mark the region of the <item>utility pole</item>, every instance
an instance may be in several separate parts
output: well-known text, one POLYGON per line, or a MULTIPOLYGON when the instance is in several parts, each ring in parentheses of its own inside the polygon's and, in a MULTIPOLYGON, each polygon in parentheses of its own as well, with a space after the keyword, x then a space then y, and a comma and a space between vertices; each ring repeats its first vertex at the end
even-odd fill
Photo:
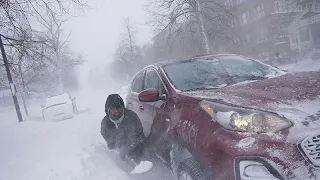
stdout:
POLYGON ((12 94, 13 99, 15 107, 19 122, 21 122, 23 121, 19 105, 18 100, 16 94, 16 88, 13 82, 12 77, 11 75, 9 66, 4 47, 2 40, 2 36, 0 33, 0 47, 4 63, 4 64, 6 71, 10 87, 12 94))

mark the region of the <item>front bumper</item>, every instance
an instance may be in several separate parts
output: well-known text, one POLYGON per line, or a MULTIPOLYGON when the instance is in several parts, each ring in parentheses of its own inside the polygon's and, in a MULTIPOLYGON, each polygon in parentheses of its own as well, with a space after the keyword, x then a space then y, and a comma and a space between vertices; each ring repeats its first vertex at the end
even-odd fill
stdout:
MULTIPOLYGON (((259 179, 264 180, 269 179, 273 179, 269 177, 267 173, 262 172, 262 177, 257 176, 251 179, 247 172, 244 175, 244 167, 242 167, 241 162, 245 162, 253 165, 250 172, 251 173, 252 169, 256 169, 259 171, 263 171, 263 169, 267 169, 274 179, 310 180, 320 180, 320 168, 316 167, 314 163, 298 148, 302 141, 298 141, 295 143, 286 142, 286 138, 285 133, 276 135, 258 134, 236 133, 221 129, 214 134, 219 134, 216 139, 218 141, 210 148, 215 148, 215 153, 218 153, 218 159, 217 157, 211 160, 212 167, 212 171, 216 171, 215 174, 222 174, 215 170, 222 171, 226 169, 233 169, 234 173, 233 176, 224 173, 217 179, 225 179, 248 180, 259 179), (215 162, 219 162, 219 168, 215 162)), ((318 148, 319 146, 315 146, 312 148, 318 148)))
POLYGON ((280 180, 284 179, 283 177, 275 167, 266 159, 261 157, 247 156, 236 157, 234 164, 235 171, 235 179, 238 180, 254 180, 258 178, 260 179, 258 180, 280 180))

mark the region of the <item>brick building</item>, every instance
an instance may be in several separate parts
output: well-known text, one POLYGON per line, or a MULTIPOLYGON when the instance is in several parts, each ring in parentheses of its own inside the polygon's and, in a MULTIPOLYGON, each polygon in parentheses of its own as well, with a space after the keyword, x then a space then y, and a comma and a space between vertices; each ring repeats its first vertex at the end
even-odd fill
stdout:
POLYGON ((302 10, 302 8, 292 3, 294 1, 282 0, 224 0, 226 7, 227 5, 234 16, 234 18, 230 20, 231 28, 229 34, 233 36, 234 42, 225 47, 229 52, 241 54, 252 57, 257 58, 270 63, 278 53, 284 63, 289 61, 291 54, 288 31, 287 30, 289 24, 302 10))

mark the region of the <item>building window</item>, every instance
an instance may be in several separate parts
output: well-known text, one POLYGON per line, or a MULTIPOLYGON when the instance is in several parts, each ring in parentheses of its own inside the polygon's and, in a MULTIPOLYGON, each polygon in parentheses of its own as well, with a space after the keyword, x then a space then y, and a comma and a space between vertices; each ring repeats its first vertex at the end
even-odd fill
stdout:
POLYGON ((232 0, 225 0, 225 5, 227 8, 231 8, 233 5, 233 4, 232 0))
POLYGON ((236 0, 236 3, 239 4, 245 0, 236 0))
POLYGON ((294 33, 290 33, 290 39, 291 43, 295 45, 299 43, 298 42, 296 37, 294 33))
POLYGON ((257 6, 256 11, 257 9, 257 15, 256 13, 258 20, 261 16, 261 10, 260 6, 257 6))
POLYGON ((275 0, 274 3, 275 12, 278 13, 285 12, 285 4, 283 0, 275 0))
POLYGON ((307 27, 301 27, 299 30, 299 34, 300 40, 301 42, 305 42, 310 41, 310 39, 309 28, 307 27))
POLYGON ((287 28, 288 27, 287 24, 281 23, 282 24, 277 24, 276 27, 277 28, 274 35, 276 41, 279 41, 284 40, 282 39, 288 37, 288 33, 287 28))
POLYGON ((283 37, 288 37, 288 33, 287 28, 288 26, 285 24, 281 24, 280 27, 280 35, 281 39, 283 37))
POLYGON ((264 17, 265 15, 264 4, 261 4, 261 17, 264 17))
POLYGON ((231 20, 231 27, 235 28, 237 26, 236 19, 234 18, 232 19, 231 20))
POLYGON ((241 19, 241 23, 243 24, 247 24, 249 21, 249 12, 244 12, 243 14, 242 12, 241 19))
POLYGON ((257 8, 254 8, 253 11, 253 20, 258 20, 260 18, 257 17, 258 11, 257 13, 257 8))
POLYGON ((262 29, 257 32, 257 38, 256 36, 257 43, 260 43, 268 40, 268 32, 266 28, 264 28, 262 29))
POLYGON ((262 4, 257 6, 253 9, 253 13, 254 15, 253 20, 257 20, 265 16, 264 5, 262 4))

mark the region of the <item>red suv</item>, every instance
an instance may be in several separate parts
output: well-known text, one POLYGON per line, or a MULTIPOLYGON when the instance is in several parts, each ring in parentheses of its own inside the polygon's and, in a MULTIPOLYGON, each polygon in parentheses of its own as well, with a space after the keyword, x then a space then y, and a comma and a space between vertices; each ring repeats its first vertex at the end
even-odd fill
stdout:
POLYGON ((211 55, 180 61, 170 61, 146 67, 137 74, 134 79, 127 97, 127 107, 137 113, 142 122, 145 134, 150 135, 156 155, 172 170, 178 180, 203 180, 207 179, 228 180, 253 180, 298 179, 304 180, 311 179, 320 179, 320 71, 310 72, 289 73, 249 58, 237 55, 211 55))

